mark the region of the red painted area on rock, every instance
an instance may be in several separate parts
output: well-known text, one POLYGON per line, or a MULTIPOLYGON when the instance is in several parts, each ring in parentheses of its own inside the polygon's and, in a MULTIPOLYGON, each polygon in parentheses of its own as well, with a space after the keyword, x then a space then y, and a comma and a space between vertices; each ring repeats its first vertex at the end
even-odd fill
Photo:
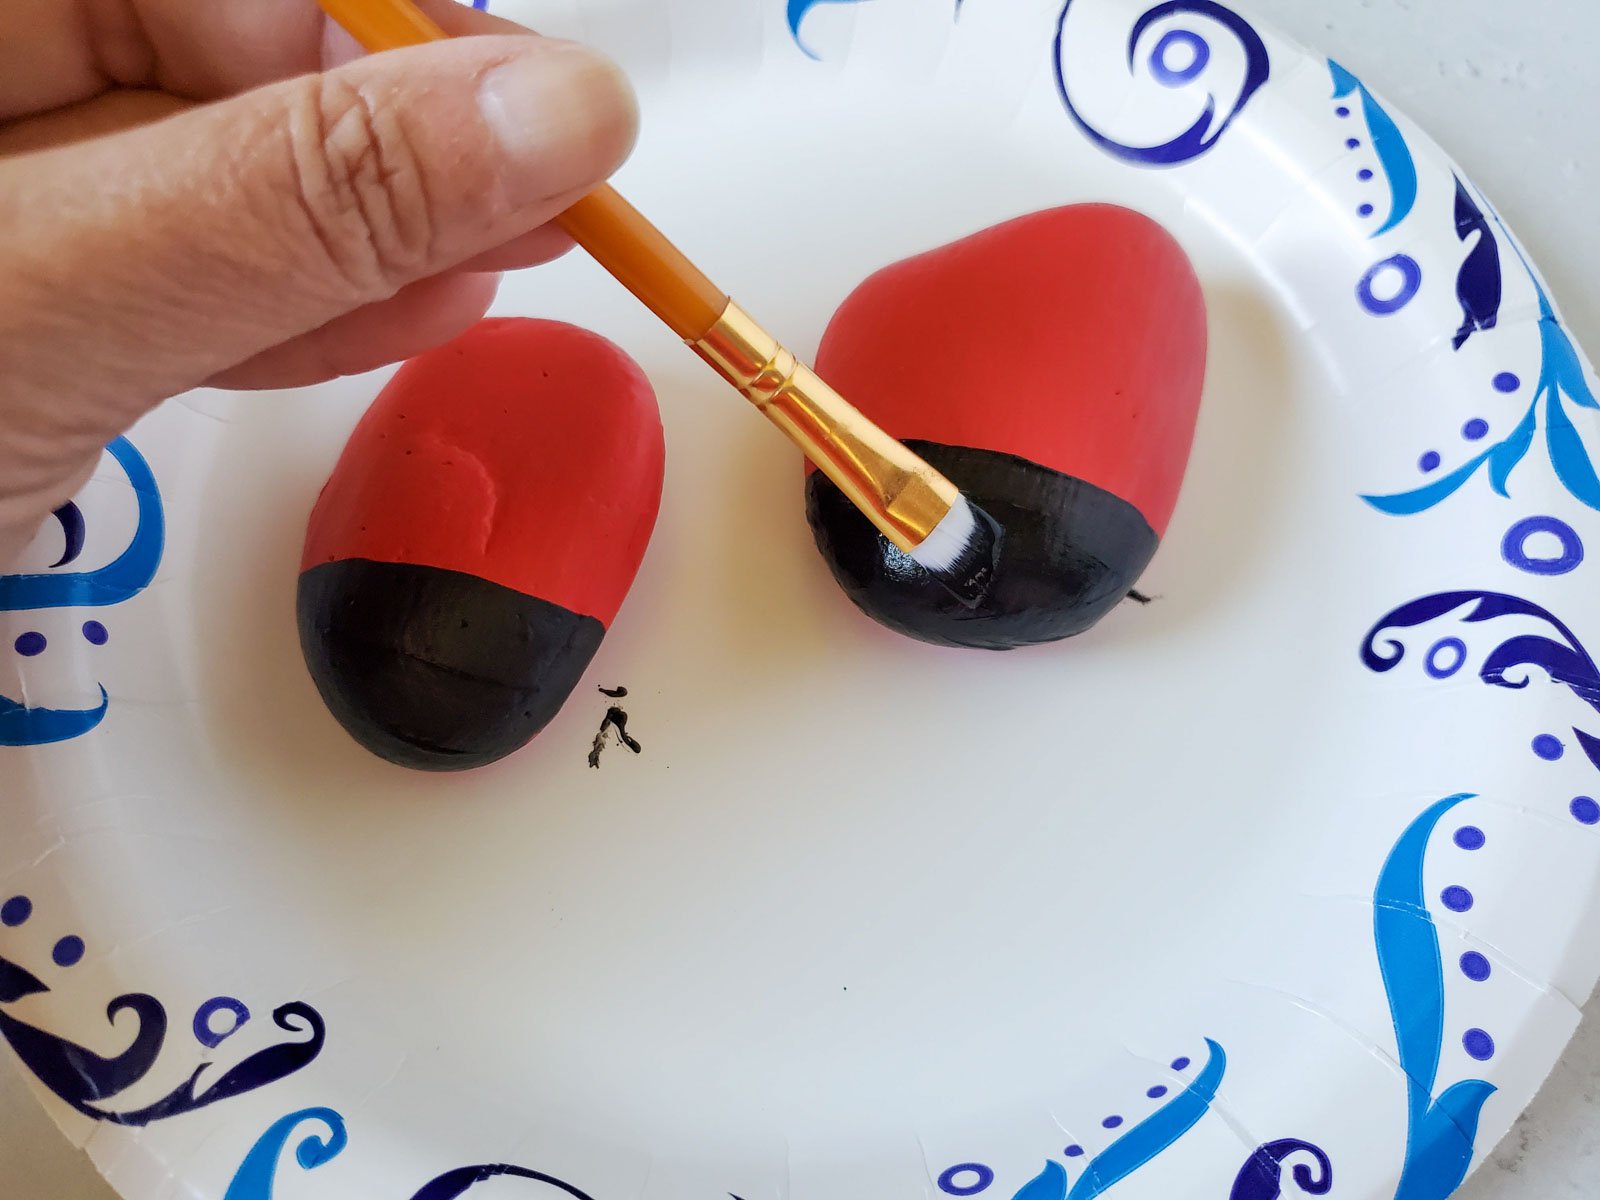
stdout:
POLYGON ((632 584, 657 517, 664 466, 664 440, 654 392, 642 370, 622 350, 596 334, 558 322, 519 318, 485 320, 461 337, 404 365, 358 424, 311 517, 301 569, 347 558, 410 564, 470 574, 597 619, 608 627, 632 584))
POLYGON ((891 266, 869 277, 838 309, 822 341, 816 367, 830 384, 894 436, 1012 454, 1101 487, 1135 506, 1159 536, 1164 533, 1177 501, 1192 445, 1205 368, 1207 328, 1204 300, 1196 274, 1178 242, 1157 222, 1124 207, 1096 204, 1065 207, 1025 216, 891 266))

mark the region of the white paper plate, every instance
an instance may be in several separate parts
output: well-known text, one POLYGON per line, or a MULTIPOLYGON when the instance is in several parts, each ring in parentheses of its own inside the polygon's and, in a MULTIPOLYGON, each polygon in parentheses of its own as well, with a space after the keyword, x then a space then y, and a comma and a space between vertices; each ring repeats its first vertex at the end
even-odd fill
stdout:
POLYGON ((1416 129, 1348 74, 1211 0, 847 4, 769 0, 549 0, 507 13, 611 50, 640 80, 648 126, 622 187, 750 308, 809 352, 838 300, 875 267, 1018 214, 1078 200, 1113 200, 1154 214, 1183 240, 1205 281, 1214 339, 1206 399, 1185 496, 1144 588, 1158 597, 1067 644, 1008 656, 930 651, 868 623, 838 594, 809 542, 796 455, 581 255, 507 283, 499 311, 565 317, 614 338, 645 364, 661 396, 670 450, 664 513, 639 581, 583 686, 531 748, 496 768, 452 779, 390 769, 355 747, 319 703, 296 644, 293 595, 304 519, 378 378, 263 399, 196 393, 164 407, 118 444, 82 497, 83 547, 58 567, 72 513, 41 535, 22 574, 4 580, 0 734, 24 745, 1 750, 7 829, 1 860, 0 1025, 62 1125, 131 1200, 518 1197, 846 1200, 945 1195, 1064 1200, 1300 1195, 1441 1200, 1512 1120, 1555 1062, 1599 973, 1600 737, 1600 599, 1581 557, 1600 531, 1595 385, 1534 271, 1486 201, 1416 129), (610 684, 625 683, 644 754, 584 763, 610 684))

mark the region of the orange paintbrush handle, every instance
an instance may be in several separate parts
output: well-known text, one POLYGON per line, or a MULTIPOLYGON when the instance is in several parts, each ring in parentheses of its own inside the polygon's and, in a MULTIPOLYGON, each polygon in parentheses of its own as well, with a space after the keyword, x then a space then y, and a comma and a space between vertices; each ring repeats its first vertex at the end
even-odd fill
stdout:
MULTIPOLYGON (((721 318, 729 299, 652 224, 609 185, 603 185, 557 217, 557 223, 600 264, 684 340, 693 343, 705 337, 721 318)), ((370 52, 394 49, 447 38, 445 31, 407 0, 318 0, 324 11, 370 52)))

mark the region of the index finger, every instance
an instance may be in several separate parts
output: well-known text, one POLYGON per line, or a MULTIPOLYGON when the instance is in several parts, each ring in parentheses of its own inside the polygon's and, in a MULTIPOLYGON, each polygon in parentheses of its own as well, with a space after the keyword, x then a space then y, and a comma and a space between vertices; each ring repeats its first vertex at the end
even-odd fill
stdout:
MULTIPOLYGON (((0 121, 44 112, 87 99, 114 87, 156 88, 193 101, 215 99, 278 80, 323 69, 356 55, 354 44, 325 17, 315 0, 34 0, 6 0, 0 7, 0 121)), ((416 0, 417 4, 453 36, 525 32, 522 26, 448 0, 416 0)))

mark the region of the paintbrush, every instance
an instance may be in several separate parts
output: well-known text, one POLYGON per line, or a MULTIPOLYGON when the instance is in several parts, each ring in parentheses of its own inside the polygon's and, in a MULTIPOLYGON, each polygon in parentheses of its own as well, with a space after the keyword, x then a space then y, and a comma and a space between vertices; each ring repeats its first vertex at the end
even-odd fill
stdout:
MULTIPOLYGON (((998 523, 931 466, 868 420, 737 305, 613 188, 607 185, 582 198, 556 220, 560 227, 788 436, 887 538, 970 608, 981 603, 992 581, 1003 536, 998 523)), ((369 51, 393 49, 446 38, 444 31, 408 0, 318 0, 323 10, 369 51)))

